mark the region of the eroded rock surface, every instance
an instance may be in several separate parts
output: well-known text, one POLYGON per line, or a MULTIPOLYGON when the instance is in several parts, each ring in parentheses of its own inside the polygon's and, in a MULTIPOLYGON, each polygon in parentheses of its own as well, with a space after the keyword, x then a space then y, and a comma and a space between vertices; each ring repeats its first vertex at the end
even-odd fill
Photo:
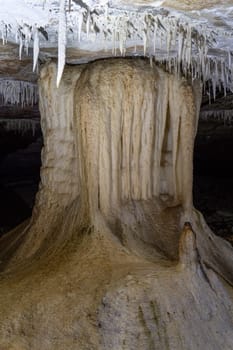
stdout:
POLYGON ((83 66, 66 68, 60 87, 56 89, 56 66, 53 62, 43 68, 40 79, 40 105, 44 143, 42 155, 41 184, 31 221, 24 224, 1 239, 0 244, 1 259, 0 302, 0 349, 35 350, 44 349, 115 350, 128 349, 185 349, 233 349, 232 332, 232 247, 220 238, 216 238, 205 223, 201 215, 192 208, 192 155, 201 95, 200 83, 196 82, 193 88, 187 81, 168 74, 145 60, 115 59, 91 63, 83 66))

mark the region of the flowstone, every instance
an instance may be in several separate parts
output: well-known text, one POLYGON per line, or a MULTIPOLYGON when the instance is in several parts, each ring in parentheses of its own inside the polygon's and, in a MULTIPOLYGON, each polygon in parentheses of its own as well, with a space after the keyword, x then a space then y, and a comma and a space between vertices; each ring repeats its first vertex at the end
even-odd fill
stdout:
POLYGON ((233 349, 232 332, 232 305, 233 259, 231 246, 213 234, 192 204, 192 163, 194 139, 197 127, 201 96, 201 84, 196 80, 192 86, 188 81, 167 73, 143 59, 111 59, 98 61, 80 66, 66 67, 60 86, 56 88, 56 64, 51 62, 42 69, 39 83, 40 105, 44 143, 42 155, 41 183, 31 221, 22 225, 2 238, 0 244, 2 270, 0 284, 0 349, 35 350, 44 349, 115 350, 178 349, 233 349))

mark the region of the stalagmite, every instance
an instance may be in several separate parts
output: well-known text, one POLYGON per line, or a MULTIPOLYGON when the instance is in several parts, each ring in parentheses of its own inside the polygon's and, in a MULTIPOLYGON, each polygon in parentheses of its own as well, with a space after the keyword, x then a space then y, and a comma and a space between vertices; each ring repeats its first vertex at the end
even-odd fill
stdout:
POLYGON ((55 89, 57 68, 55 63, 46 64, 41 72, 39 84, 41 121, 44 139, 44 148, 42 154, 41 183, 32 219, 0 239, 1 276, 0 319, 0 349, 38 349, 120 350, 151 349, 194 350, 198 349, 225 350, 233 349, 232 336, 233 317, 232 313, 233 257, 230 244, 215 236, 210 230, 199 212, 192 207, 192 163, 193 149, 201 98, 201 80, 194 80, 192 86, 186 79, 167 73, 153 63, 143 59, 109 59, 78 66, 65 68, 59 87, 55 89))

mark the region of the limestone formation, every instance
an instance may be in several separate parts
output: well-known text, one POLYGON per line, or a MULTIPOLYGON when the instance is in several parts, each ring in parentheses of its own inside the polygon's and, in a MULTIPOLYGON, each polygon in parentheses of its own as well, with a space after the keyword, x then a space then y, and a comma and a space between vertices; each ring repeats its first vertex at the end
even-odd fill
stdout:
POLYGON ((35 350, 39 349, 118 350, 162 350, 233 349, 232 330, 233 324, 232 305, 233 264, 232 246, 212 233, 199 212, 192 207, 192 157, 201 97, 201 83, 197 80, 192 83, 185 79, 168 73, 145 59, 110 59, 101 60, 83 65, 66 67, 60 85, 56 88, 57 67, 55 63, 46 64, 41 71, 39 85, 40 107, 44 140, 40 188, 31 220, 3 237, 0 241, 1 270, 0 281, 0 349, 35 350))

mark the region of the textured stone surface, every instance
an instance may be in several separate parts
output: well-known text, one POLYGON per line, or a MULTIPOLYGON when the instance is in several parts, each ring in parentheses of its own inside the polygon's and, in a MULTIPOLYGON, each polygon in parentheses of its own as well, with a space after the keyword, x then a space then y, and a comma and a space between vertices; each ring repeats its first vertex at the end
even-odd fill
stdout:
POLYGON ((40 105, 44 138, 44 148, 42 156, 41 184, 31 222, 23 224, 0 240, 1 265, 0 286, 0 349, 34 350, 45 349, 113 350, 192 349, 233 349, 232 334, 232 249, 230 245, 212 234, 201 216, 192 206, 192 156, 200 99, 200 83, 194 89, 184 80, 179 80, 143 60, 120 60, 98 61, 84 66, 67 68, 59 89, 55 88, 56 74, 56 65, 52 63, 44 67, 40 80, 40 105))

